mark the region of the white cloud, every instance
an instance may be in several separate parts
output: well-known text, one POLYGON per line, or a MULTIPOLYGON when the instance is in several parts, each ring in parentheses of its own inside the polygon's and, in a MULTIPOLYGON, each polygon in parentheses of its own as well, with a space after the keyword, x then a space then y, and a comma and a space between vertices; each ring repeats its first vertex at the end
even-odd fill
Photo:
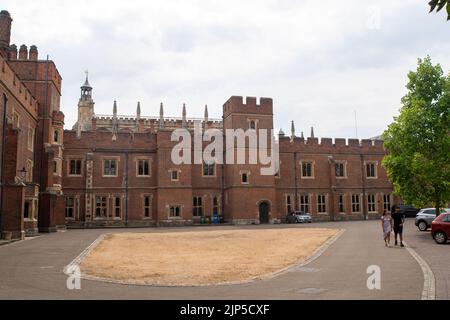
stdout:
POLYGON ((275 128, 282 127, 288 133, 290 120, 295 119, 297 130, 307 133, 313 124, 317 135, 333 137, 354 137, 354 110, 357 111, 360 138, 378 135, 397 112, 406 82, 406 73, 415 67, 416 59, 429 53, 435 61, 448 68, 450 64, 449 44, 443 43, 447 36, 447 26, 444 15, 429 15, 427 4, 420 0, 389 1, 385 0, 359 1, 296 1, 292 0, 246 1, 229 0, 225 1, 111 1, 3 0, 3 5, 13 16, 13 42, 38 45, 41 56, 48 53, 56 62, 63 77, 62 109, 66 115, 66 126, 70 127, 76 120, 79 87, 83 81, 83 71, 89 68, 96 104, 96 113, 111 113, 113 100, 119 100, 119 113, 133 114, 138 99, 142 104, 143 113, 157 115, 160 100, 166 104, 166 115, 180 115, 182 102, 187 102, 189 116, 202 117, 204 104, 209 104, 210 117, 220 117, 223 103, 232 95, 269 96, 274 98, 275 128))

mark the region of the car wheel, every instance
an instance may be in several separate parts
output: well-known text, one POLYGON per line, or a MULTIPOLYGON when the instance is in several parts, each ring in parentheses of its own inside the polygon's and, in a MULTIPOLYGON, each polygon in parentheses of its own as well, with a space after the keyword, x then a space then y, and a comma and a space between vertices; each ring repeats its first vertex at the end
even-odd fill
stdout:
POLYGON ((424 221, 420 221, 418 225, 418 229, 421 231, 426 231, 428 228, 428 226, 426 222, 424 221))
POLYGON ((445 233, 441 231, 437 231, 434 236, 434 238, 436 242, 436 243, 441 244, 445 244, 447 241, 447 237, 445 233))

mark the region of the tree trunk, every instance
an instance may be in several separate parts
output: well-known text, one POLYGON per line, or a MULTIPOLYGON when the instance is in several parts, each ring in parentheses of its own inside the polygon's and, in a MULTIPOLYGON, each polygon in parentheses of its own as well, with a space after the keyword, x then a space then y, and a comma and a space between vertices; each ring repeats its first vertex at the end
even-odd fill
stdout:
POLYGON ((440 210, 441 198, 440 193, 441 192, 437 191, 435 193, 435 203, 436 217, 440 215, 440 210))

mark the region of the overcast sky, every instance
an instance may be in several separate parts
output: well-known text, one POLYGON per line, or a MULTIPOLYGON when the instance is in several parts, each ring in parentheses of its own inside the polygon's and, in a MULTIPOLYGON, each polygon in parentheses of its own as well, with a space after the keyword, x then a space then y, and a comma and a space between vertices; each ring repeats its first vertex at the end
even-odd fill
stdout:
POLYGON ((223 103, 232 95, 274 98, 275 128, 290 132, 290 121, 294 119, 298 136, 302 130, 308 136, 312 125, 319 137, 355 137, 355 110, 357 117, 359 139, 379 135, 398 112, 401 98, 404 94, 408 71, 416 68, 417 58, 429 54, 434 62, 439 62, 447 73, 450 67, 450 25, 444 12, 428 14, 427 0, 310 0, 225 0, 181 1, 163 0, 141 1, 89 0, 2 0, 0 9, 7 9, 13 17, 12 43, 38 46, 40 57, 50 56, 56 63, 63 78, 61 107, 66 116, 66 128, 70 128, 76 120, 80 86, 84 81, 84 71, 88 69, 97 114, 111 114, 114 99, 118 101, 118 114, 133 115, 140 100, 143 115, 158 115, 160 102, 164 103, 166 116, 181 116, 182 104, 186 103, 188 117, 203 117, 204 104, 208 105, 210 118, 221 118, 223 103))

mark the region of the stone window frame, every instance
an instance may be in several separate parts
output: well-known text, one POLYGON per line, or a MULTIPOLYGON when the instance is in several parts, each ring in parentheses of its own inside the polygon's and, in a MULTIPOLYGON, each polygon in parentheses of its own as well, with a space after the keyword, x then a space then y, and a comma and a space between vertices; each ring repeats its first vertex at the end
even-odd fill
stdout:
POLYGON ((317 214, 328 214, 328 204, 327 206, 328 200, 328 194, 326 193, 317 193, 316 196, 316 202, 317 214), (323 206, 324 210, 325 211, 320 211, 321 206, 323 206), (323 196, 323 202, 319 203, 319 199, 322 199, 323 196))
POLYGON ((82 177, 84 173, 83 167, 84 161, 84 160, 82 156, 72 155, 68 155, 70 156, 66 156, 66 176, 71 177, 82 177), (72 174, 70 173, 71 165, 71 161, 81 161, 80 166, 80 174, 72 174))
POLYGON ((369 161, 364 161, 364 165, 365 171, 364 169, 365 174, 365 178, 368 179, 378 179, 378 161, 374 161, 368 160, 369 161), (368 165, 374 165, 374 176, 368 176, 367 173, 368 165))
POLYGON ((301 170, 300 178, 303 179, 315 179, 315 160, 301 160, 299 161, 300 167, 300 172, 301 170), (311 165, 311 176, 306 176, 304 175, 303 166, 304 163, 310 163, 311 165))
POLYGON ((252 118, 248 118, 246 119, 247 121, 247 128, 250 130, 258 130, 259 119, 252 118), (255 127, 253 128, 251 128, 251 124, 252 122, 254 123, 255 127))
POLYGON ((367 212, 370 213, 376 213, 377 211, 377 194, 375 193, 369 193, 366 195, 367 199, 367 212), (371 210, 371 205, 373 208, 373 210, 371 210), (373 200, 373 202, 372 202, 368 200, 373 200), (369 199, 372 197, 374 199, 369 199))
POLYGON ((181 204, 173 203, 167 205, 167 215, 168 219, 174 220, 178 219, 182 219, 183 215, 183 207, 185 207, 181 204), (177 207, 179 208, 179 215, 177 216, 171 216, 171 208, 174 208, 177 207))
POLYGON ((101 158, 102 164, 102 178, 117 178, 119 174, 120 156, 104 156, 101 158), (105 161, 109 161, 107 160, 115 160, 116 162, 116 171, 115 175, 105 175, 105 161))
POLYGON ((124 195, 122 194, 113 194, 109 197, 112 199, 111 208, 111 216, 113 220, 122 220, 123 215, 124 203, 124 195), (119 208, 120 210, 120 215, 118 218, 116 215, 116 209, 119 208), (120 206, 117 206, 116 203, 116 199, 119 198, 120 200, 120 206))
POLYGON ((62 175, 62 160, 60 159, 54 158, 52 161, 52 171, 53 176, 57 176, 61 177, 62 175), (55 166, 53 166, 54 165, 55 163, 55 166), (55 170, 56 167, 56 172, 55 170))
POLYGON ((201 195, 200 196, 194 195, 192 197, 192 214, 193 218, 197 218, 201 217, 205 215, 204 200, 205 197, 201 195), (198 203, 198 199, 200 199, 201 204, 199 206, 198 203), (194 206, 195 200, 197 200, 197 204, 195 205, 194 206), (193 214, 196 212, 197 214, 193 214), (198 213, 200 212, 200 216, 198 213))
POLYGON ((65 209, 65 219, 68 220, 75 220, 76 200, 76 199, 75 195, 68 195, 66 196, 65 209), (68 217, 67 214, 67 210, 68 208, 72 208, 72 217, 68 217), (68 200, 69 198, 73 200, 72 207, 68 207, 68 200))
POLYGON ((35 130, 31 127, 28 128, 27 139, 27 146, 28 150, 33 152, 34 150, 34 144, 35 130))
POLYGON ((362 212, 361 209, 361 199, 362 195, 359 193, 353 193, 350 195, 351 199, 351 213, 354 214, 360 214, 362 212), (356 196, 358 197, 358 202, 355 202, 353 197, 356 196), (355 205, 357 205, 359 209, 357 210, 359 211, 355 211, 354 208, 355 205))
POLYGON ((213 172, 215 174, 211 175, 205 175, 204 168, 206 164, 206 162, 204 161, 202 161, 202 177, 205 178, 216 178, 217 176, 217 164, 214 160, 213 163, 214 167, 213 172))
POLYGON ((25 182, 29 183, 33 182, 33 170, 34 164, 32 160, 30 159, 26 159, 26 173, 25 182))
MULTIPOLYGON (((107 220, 109 217, 109 213, 110 205, 109 201, 110 197, 108 194, 104 194, 100 193, 94 195, 94 199, 93 208, 94 206, 93 215, 93 220, 107 220), (97 197, 106 198, 106 202, 105 200, 106 205, 105 207, 106 213, 104 217, 102 216, 98 217, 97 214, 97 207, 98 209, 97 202, 97 197)), ((99 207, 102 208, 103 208, 103 206, 99 207)))
POLYGON ((336 179, 348 179, 348 174, 347 176, 348 171, 347 170, 347 160, 335 160, 335 175, 336 179), (336 173, 336 165, 338 164, 342 164, 343 168, 343 176, 337 176, 336 173))
POLYGON ((239 172, 240 180, 240 184, 245 185, 249 185, 250 183, 250 177, 251 173, 250 170, 240 170, 239 172), (243 180, 244 173, 246 175, 247 179, 247 180, 245 183, 243 180))
POLYGON ((153 194, 151 193, 143 193, 145 194, 141 194, 142 204, 142 215, 143 219, 150 220, 152 219, 153 212, 152 208, 153 202, 153 194), (149 204, 147 207, 145 203, 146 198, 149 198, 149 204), (149 215, 147 217, 145 213, 145 212, 148 207, 149 211, 149 215))
POLYGON ((383 206, 383 210, 387 210, 385 211, 390 212, 391 208, 392 198, 392 194, 390 193, 385 194, 385 193, 380 194, 382 195, 383 206), (388 198, 388 202, 386 202, 386 195, 388 198))
POLYGON ((170 179, 172 182, 176 182, 180 181, 180 177, 181 171, 180 169, 170 169, 168 170, 170 178, 170 179), (173 178, 173 172, 177 172, 177 176, 176 179, 173 178))
POLYGON ((19 129, 20 127, 20 120, 21 116, 20 113, 15 110, 15 108, 13 108, 11 114, 11 122, 14 128, 19 129))
POLYGON ((299 198, 300 200, 300 211, 311 214, 311 201, 312 197, 311 194, 305 193, 301 193, 299 198), (307 199, 307 202, 302 201, 303 199, 307 199), (309 210, 304 210, 305 207, 309 208, 307 209, 309 210))
POLYGON ((52 139, 53 143, 59 144, 60 140, 60 133, 58 129, 54 128, 52 133, 53 133, 52 139), (56 136, 56 140, 55 138, 56 136))
POLYGON ((139 178, 148 178, 152 177, 152 157, 138 156, 134 158, 136 170, 136 177, 139 178), (148 163, 148 175, 140 175, 139 172, 139 162, 142 161, 147 161, 148 163))

